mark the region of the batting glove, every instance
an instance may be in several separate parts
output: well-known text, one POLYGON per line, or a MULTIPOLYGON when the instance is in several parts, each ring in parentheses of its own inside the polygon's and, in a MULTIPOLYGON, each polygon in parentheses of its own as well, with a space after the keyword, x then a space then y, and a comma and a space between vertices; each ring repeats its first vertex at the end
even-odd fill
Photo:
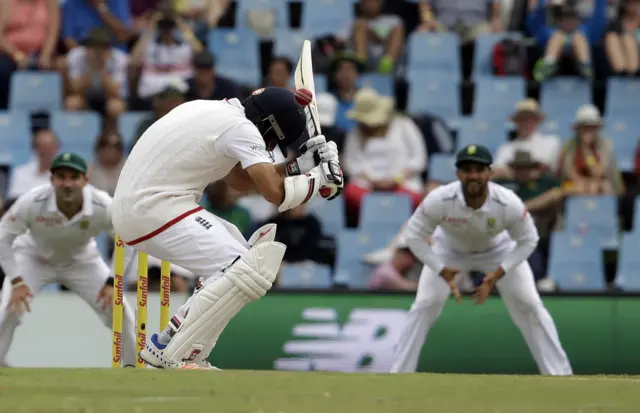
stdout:
POLYGON ((287 163, 286 168, 287 176, 291 176, 305 174, 319 164, 318 153, 320 149, 327 146, 326 140, 324 135, 319 135, 309 139, 300 146, 299 149, 301 156, 287 163))

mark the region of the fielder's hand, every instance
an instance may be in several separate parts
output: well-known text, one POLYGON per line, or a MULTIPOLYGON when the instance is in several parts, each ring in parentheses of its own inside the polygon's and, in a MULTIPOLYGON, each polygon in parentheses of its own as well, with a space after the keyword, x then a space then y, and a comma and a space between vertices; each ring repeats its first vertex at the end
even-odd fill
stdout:
POLYGON ((504 275, 504 271, 500 270, 495 271, 486 273, 480 286, 478 287, 473 295, 475 299, 475 304, 482 304, 488 297, 491 293, 497 281, 504 275))
POLYGON ((28 286, 24 282, 20 282, 13 287, 11 296, 10 305, 10 310, 19 316, 23 315, 25 308, 27 312, 30 312, 30 308, 29 299, 33 296, 28 286))
POLYGON ((460 303, 462 298, 456 282, 456 277, 460 270, 456 268, 445 267, 441 270, 440 274, 445 280, 448 284, 457 302, 460 303))
POLYGON ((102 310, 106 310, 108 308, 113 308, 113 286, 107 284, 102 287, 97 296, 96 302, 100 305, 102 310))

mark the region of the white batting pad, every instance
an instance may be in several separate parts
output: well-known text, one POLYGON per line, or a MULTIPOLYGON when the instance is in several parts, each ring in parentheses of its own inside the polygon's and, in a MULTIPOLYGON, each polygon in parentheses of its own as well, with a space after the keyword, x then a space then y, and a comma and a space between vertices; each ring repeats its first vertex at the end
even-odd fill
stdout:
POLYGON ((184 321, 165 349, 164 354, 165 359, 173 363, 180 363, 187 360, 192 361, 215 342, 230 320, 247 304, 264 296, 271 287, 279 270, 286 248, 284 244, 271 241, 259 243, 245 253, 240 259, 224 272, 222 277, 202 287, 193 298, 192 304, 184 321))
POLYGON ((277 228, 277 224, 270 223, 264 225, 254 232, 249 239, 248 244, 251 246, 257 245, 259 243, 267 242, 271 241, 275 241, 275 237, 277 228))

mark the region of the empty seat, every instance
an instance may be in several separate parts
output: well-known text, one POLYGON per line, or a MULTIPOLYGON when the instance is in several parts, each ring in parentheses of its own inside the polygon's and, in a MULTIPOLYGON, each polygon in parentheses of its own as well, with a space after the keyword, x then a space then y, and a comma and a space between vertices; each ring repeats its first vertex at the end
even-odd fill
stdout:
POLYGON ((448 183, 456 180, 455 158, 453 155, 440 153, 436 153, 429 156, 428 167, 428 179, 432 181, 437 181, 443 183, 448 183))
POLYGON ((118 121, 118 131, 121 136, 126 150, 132 146, 133 141, 137 138, 136 134, 139 126, 142 120, 152 115, 151 112, 126 112, 119 116, 118 121))
POLYGON ((62 109, 63 98, 62 91, 62 81, 60 75, 56 72, 41 72, 19 71, 12 74, 11 78, 10 91, 9 110, 19 110, 31 112, 36 111, 52 111, 62 109))
POLYGON ((338 241, 337 268, 336 281, 345 282, 352 288, 363 289, 368 288, 370 276, 373 266, 363 263, 363 256, 386 246, 393 238, 395 234, 386 235, 386 237, 374 235, 372 232, 365 229, 358 230, 344 230, 339 234, 338 241))
POLYGON ((504 144, 507 140, 506 128, 506 124, 503 120, 490 121, 473 118, 461 122, 458 131, 457 148, 460 149, 468 145, 479 144, 486 146, 492 153, 496 153, 500 145, 504 144))
POLYGON ((459 83, 456 76, 444 72, 422 71, 409 73, 409 87, 408 110, 410 114, 419 114, 428 113, 437 115, 447 120, 454 118, 459 118, 461 113, 461 106, 459 90, 459 83))
POLYGON ((384 96, 389 96, 394 97, 394 84, 392 76, 388 75, 373 73, 366 73, 360 76, 360 86, 367 86, 376 90, 380 94, 384 96))
POLYGON ((55 112, 51 114, 51 126, 60 140, 65 151, 64 146, 68 144, 88 143, 90 145, 94 144, 101 131, 101 119, 97 113, 88 111, 84 112, 55 112))
POLYGON ((592 233, 601 238, 601 246, 606 249, 615 248, 618 243, 618 228, 617 201, 615 197, 611 196, 572 196, 567 200, 565 212, 565 226, 567 231, 584 234, 588 233, 592 233))
POLYGON ((618 265, 617 274, 615 280, 615 285, 622 290, 632 292, 640 292, 640 255, 638 252, 638 247, 640 244, 640 230, 633 233, 625 234, 622 240, 618 256, 618 265))
POLYGON ((476 80, 473 112, 475 116, 498 117, 506 118, 513 110, 517 103, 525 98, 525 79, 513 77, 514 78, 480 78, 476 80))
POLYGON ((297 289, 329 289, 332 285, 331 268, 325 265, 320 265, 313 262, 304 262, 300 263, 283 263, 280 272, 278 280, 278 287, 284 289, 290 288, 297 289))
POLYGON ((552 112, 545 112, 545 118, 540 127, 540 131, 545 134, 554 135, 561 139, 562 141, 566 141, 572 138, 575 134, 573 127, 577 108, 573 107, 567 107, 565 108, 558 108, 552 112))
POLYGON ((217 56, 216 65, 216 72, 223 76, 228 77, 241 83, 252 86, 258 85, 260 81, 260 76, 259 40, 256 33, 248 29, 214 29, 210 34, 208 45, 211 51, 217 56))
POLYGON ((459 81, 461 76, 461 70, 459 45, 459 39, 457 35, 452 33, 432 33, 414 32, 409 36, 408 43, 408 71, 437 71, 447 73, 459 81))
POLYGON ((637 79, 613 77, 615 78, 609 78, 608 82, 605 105, 605 112, 607 115, 622 116, 637 116, 640 112, 640 102, 638 98, 640 95, 640 80, 637 79))
POLYGON ((634 167, 636 146, 638 145, 638 127, 640 127, 640 117, 636 116, 637 117, 617 118, 613 120, 607 120, 605 123, 605 128, 603 135, 613 141, 616 158, 616 162, 619 170, 624 171, 632 171, 634 167))
POLYGON ((369 193, 363 198, 360 213, 359 224, 361 228, 366 228, 384 225, 388 229, 398 231, 411 215, 412 211, 411 199, 408 195, 402 194, 374 193, 369 193))
POLYGON ((7 162, 9 160, 15 164, 21 164, 28 161, 31 155, 31 133, 30 120, 28 114, 24 112, 15 111, 9 112, 2 111, 0 114, 0 147, 7 157, 3 162, 7 162))
POLYGON ((289 58, 294 64, 299 60, 303 42, 308 38, 306 33, 304 31, 286 28, 279 28, 275 30, 274 55, 277 56, 281 56, 289 58))
POLYGON ((288 2, 285 0, 236 0, 237 5, 236 18, 236 28, 250 29, 251 28, 249 16, 252 12, 266 12, 273 13, 275 20, 274 25, 278 28, 287 27, 289 24, 289 13, 288 2))
POLYGON ((603 291, 606 287, 604 276, 604 266, 599 235, 591 233, 580 235, 567 231, 552 234, 548 274, 551 279, 555 281, 561 291, 603 291))
POLYGON ((354 19, 354 5, 350 2, 342 0, 316 0, 312 1, 304 1, 302 8, 302 15, 301 28, 313 38, 328 34, 332 34, 336 33, 347 34, 354 19))
POLYGON ((320 221, 322 225, 322 231, 324 235, 331 236, 336 236, 345 226, 345 212, 344 197, 339 197, 330 201, 327 201, 318 196, 309 201, 309 212, 314 214, 320 221))
POLYGON ((590 85, 586 80, 575 77, 556 77, 548 80, 543 83, 541 87, 540 98, 541 107, 544 112, 548 114, 553 113, 558 110, 566 110, 570 107, 574 112, 582 105, 592 103, 591 89, 590 85))

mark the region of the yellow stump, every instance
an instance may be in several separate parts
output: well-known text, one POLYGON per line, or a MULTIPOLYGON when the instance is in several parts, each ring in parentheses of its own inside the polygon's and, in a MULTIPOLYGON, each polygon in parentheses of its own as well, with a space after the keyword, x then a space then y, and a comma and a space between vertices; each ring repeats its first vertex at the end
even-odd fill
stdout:
POLYGON ((137 330, 136 334, 137 350, 136 368, 145 368, 145 363, 140 357, 140 353, 145 347, 146 342, 147 320, 148 285, 148 254, 140 252, 138 254, 138 271, 137 294, 137 330))
POLYGON ((166 328, 169 322, 170 314, 170 301, 171 279, 171 272, 170 263, 162 260, 161 265, 161 272, 160 295, 160 331, 166 328))
POLYGON ((114 285, 112 323, 112 367, 117 368, 122 368, 122 353, 123 311, 124 283, 124 272, 125 268, 124 255, 124 242, 116 235, 115 242, 114 265, 114 285))

